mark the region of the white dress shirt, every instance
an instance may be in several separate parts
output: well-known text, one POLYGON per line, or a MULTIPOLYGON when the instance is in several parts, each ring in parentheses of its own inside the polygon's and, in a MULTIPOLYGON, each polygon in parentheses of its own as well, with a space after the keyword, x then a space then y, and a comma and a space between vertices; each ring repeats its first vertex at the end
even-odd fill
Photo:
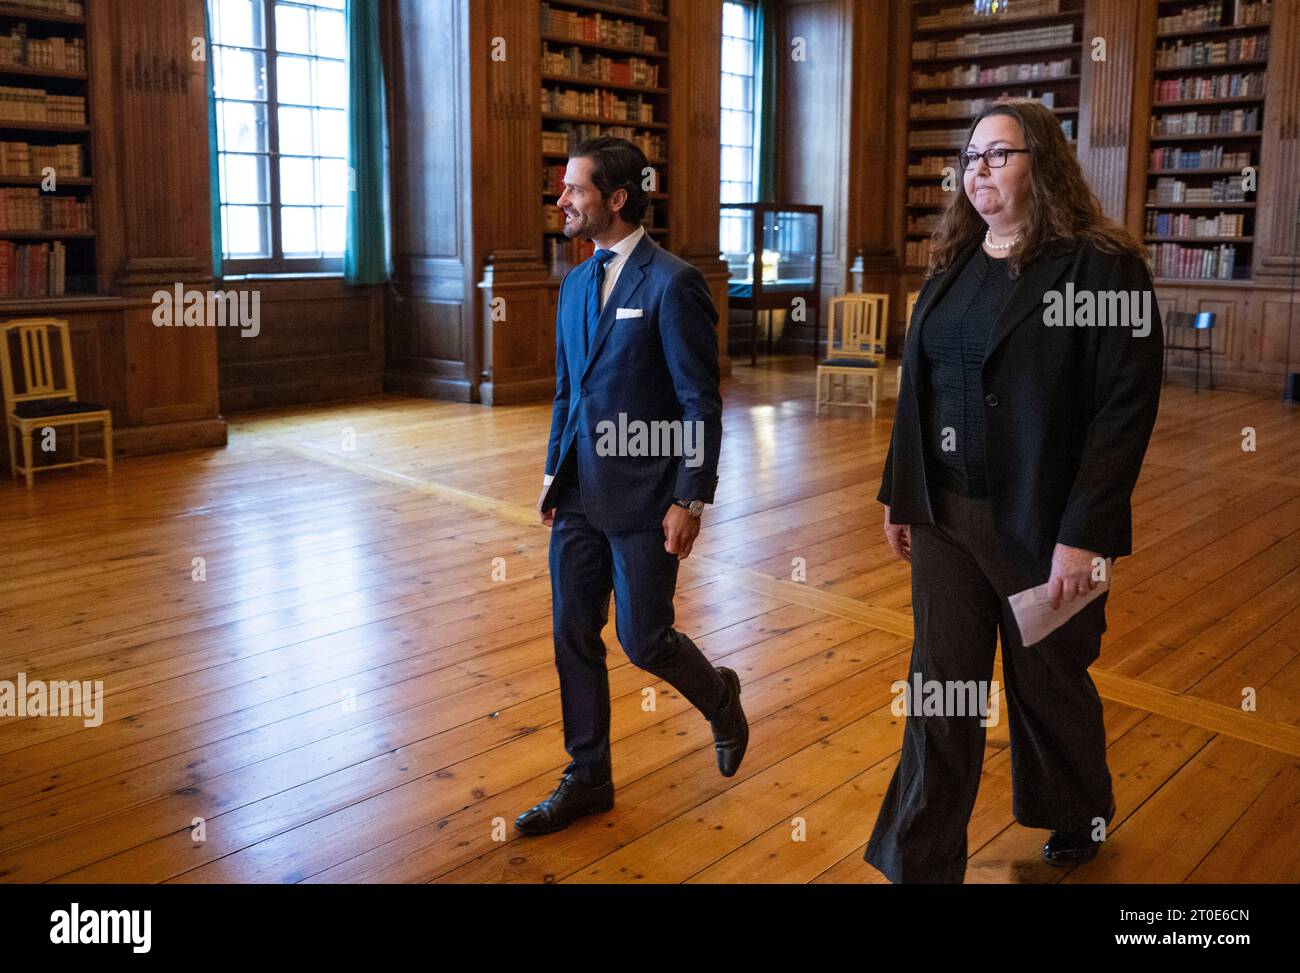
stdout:
MULTIPOLYGON (((606 263, 602 291, 600 297, 600 305, 602 309, 612 293, 622 269, 630 256, 647 232, 642 225, 610 248, 616 255, 606 263)), ((549 486, 554 476, 544 474, 544 486, 549 486)))

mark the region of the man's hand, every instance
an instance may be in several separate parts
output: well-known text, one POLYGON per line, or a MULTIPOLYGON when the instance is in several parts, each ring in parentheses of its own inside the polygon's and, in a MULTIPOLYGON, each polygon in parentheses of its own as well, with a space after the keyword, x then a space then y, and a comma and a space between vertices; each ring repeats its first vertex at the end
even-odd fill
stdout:
POLYGON ((537 502, 537 507, 540 523, 548 527, 553 526, 554 512, 554 508, 547 509, 543 510, 543 504, 550 489, 549 485, 543 486, 537 502))
POLYGON ((700 519, 691 517, 686 509, 676 504, 672 504, 665 515, 663 522, 665 537, 665 548, 667 552, 677 555, 679 561, 688 557, 700 530, 700 519))
POLYGON ((1048 584, 1048 596, 1053 610, 1059 608, 1062 602, 1068 603, 1094 589, 1098 583, 1092 576, 1094 559, 1101 556, 1093 552, 1057 543, 1054 549, 1050 577, 1048 584))
POLYGON ((910 525, 896 525, 891 523, 890 516, 890 506, 885 504, 884 532, 890 547, 895 556, 910 563, 911 558, 910 541, 910 525))

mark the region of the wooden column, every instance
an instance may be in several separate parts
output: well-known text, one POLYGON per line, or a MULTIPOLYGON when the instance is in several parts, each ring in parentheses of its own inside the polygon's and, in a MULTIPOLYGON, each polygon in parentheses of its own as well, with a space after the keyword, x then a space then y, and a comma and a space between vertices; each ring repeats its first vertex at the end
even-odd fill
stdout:
MULTIPOLYGON (((1289 287, 1300 260, 1300 242, 1297 238, 1297 221, 1300 217, 1300 0, 1274 0, 1269 39, 1269 49, 1258 199, 1260 203, 1256 222, 1255 275, 1263 283, 1289 287)), ((1296 334, 1292 349, 1293 358, 1300 358, 1300 334, 1296 334)))
POLYGON ((702 270, 719 313, 718 342, 722 374, 732 371, 727 345, 728 327, 728 267, 719 254, 722 0, 670 0, 669 46, 673 74, 669 79, 670 142, 668 175, 670 240, 671 252, 702 270))
MULTIPOLYGON (((92 104, 98 225, 105 230, 98 251, 102 274, 117 292, 129 298, 148 298, 159 290, 212 288, 211 232, 206 61, 194 59, 195 40, 204 38, 204 0, 139 0, 130 4, 87 4, 92 54, 92 104)), ((119 453, 128 454, 225 444, 227 427, 219 415, 217 331, 214 327, 154 327, 151 304, 123 309, 122 351, 125 361, 125 416, 115 416, 115 445, 119 453)))

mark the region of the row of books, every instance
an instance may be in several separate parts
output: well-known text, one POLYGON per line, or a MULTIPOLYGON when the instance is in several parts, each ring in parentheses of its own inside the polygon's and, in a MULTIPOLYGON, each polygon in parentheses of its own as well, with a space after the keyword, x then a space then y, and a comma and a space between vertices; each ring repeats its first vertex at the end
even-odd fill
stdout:
POLYGON ((93 213, 91 199, 43 194, 37 188, 0 188, 0 231, 53 230, 85 230, 93 228, 93 213))
POLYGON ((1176 169, 1185 170, 1231 168, 1242 168, 1251 165, 1251 152, 1245 151, 1227 152, 1223 146, 1218 145, 1203 149, 1195 149, 1175 147, 1166 147, 1155 149, 1150 156, 1150 169, 1176 169))
MULTIPOLYGON (((910 117, 914 119, 969 119, 1002 99, 1002 95, 995 97, 964 99, 949 98, 942 101, 928 102, 924 101, 910 103, 910 117)), ((1056 101, 1056 92, 1048 90, 1035 95, 1033 91, 1022 92, 1016 97, 1035 100, 1050 108, 1058 107, 1056 101)))
MULTIPOLYGON (((911 130, 908 135, 908 148, 912 150, 943 149, 956 149, 962 147, 968 131, 967 127, 927 130, 911 130)), ((1075 137, 1075 119, 1063 118, 1060 122, 1065 139, 1072 142, 1075 137)), ((947 159, 945 165, 955 164, 954 159, 947 159)))
POLYGON ((950 40, 931 41, 923 40, 914 41, 912 45, 912 56, 914 60, 930 58, 962 57, 970 55, 1013 53, 1018 50, 1062 46, 1074 43, 1074 24, 1062 24, 1029 29, 991 34, 974 33, 950 40))
POLYGON ((548 123, 549 127, 542 132, 542 151, 551 154, 570 153, 582 142, 592 138, 607 136, 626 139, 635 143, 650 160, 667 158, 667 137, 661 134, 652 134, 626 126, 563 122, 559 123, 548 123))
POLYGON ((1147 213, 1145 232, 1148 236, 1169 237, 1239 237, 1245 235, 1245 215, 1222 212, 1212 216, 1151 211, 1147 213))
POLYGON ((652 123, 656 121, 654 105, 639 95, 623 96, 611 91, 598 89, 589 91, 554 89, 543 86, 541 93, 541 111, 571 115, 595 116, 612 120, 652 123))
POLYGON ((1250 72, 1158 80, 1154 84, 1154 98, 1157 103, 1171 101, 1206 100, 1235 97, 1259 97, 1265 93, 1265 74, 1261 72, 1250 72))
POLYGON ((1213 2, 1194 7, 1183 8, 1178 13, 1157 18, 1157 31, 1162 34, 1192 31, 1223 26, 1251 26, 1269 23, 1271 16, 1271 0, 1234 0, 1229 9, 1229 19, 1224 21, 1225 3, 1213 2))
POLYGON ((558 51, 545 46, 543 53, 543 74, 561 75, 575 79, 647 87, 659 87, 660 67, 640 58, 616 59, 600 55, 584 57, 581 48, 573 47, 558 51))
POLYGON ((35 121, 82 125, 86 124, 86 99, 81 96, 59 95, 50 94, 42 89, 7 86, 0 86, 0 120, 35 121))
POLYGON ((594 252, 594 244, 589 240, 550 237, 546 241, 546 249, 545 258, 552 276, 561 277, 568 270, 590 257, 594 252))
MULTIPOLYGON (((945 7, 933 14, 921 14, 916 19, 916 28, 921 29, 928 29, 958 26, 975 23, 987 25, 990 16, 974 12, 969 3, 962 6, 945 7)), ((1004 14, 998 18, 999 22, 1003 22, 1036 16, 1060 13, 1060 0, 1017 0, 1013 15, 1004 14)))
POLYGON ((606 17, 601 14, 583 15, 575 12, 555 9, 548 3, 543 3, 541 9, 541 31, 543 35, 569 40, 583 41, 635 48, 648 51, 658 51, 658 38, 639 23, 606 17))
POLYGON ((937 229, 942 214, 935 213, 909 217, 906 228, 907 233, 918 233, 931 234, 937 229))
POLYGON ((1157 46, 1155 64, 1160 68, 1210 66, 1245 60, 1266 59, 1268 51, 1268 34, 1253 34, 1224 40, 1185 42, 1181 40, 1172 45, 1157 46))
POLYGON ((665 15, 665 7, 664 0, 603 0, 606 6, 615 7, 633 14, 647 14, 659 16, 665 15))
POLYGON ((1194 111, 1153 116, 1150 135, 1212 134, 1227 134, 1259 131, 1259 108, 1246 109, 1225 109, 1218 112, 1202 112, 1194 111))
POLYGON ((908 188, 907 203, 914 205, 939 206, 946 205, 950 194, 944 190, 942 186, 937 184, 913 186, 908 188))
POLYGON ((1059 60, 986 67, 975 64, 959 66, 946 71, 928 72, 913 71, 912 76, 913 89, 938 88, 1045 80, 1071 76, 1077 73, 1072 57, 1059 60))
POLYGON ((85 39, 55 36, 48 38, 29 38, 24 24, 12 29, 7 35, 0 35, 0 65, 12 65, 68 71, 85 71, 87 66, 85 39))
POLYGON ((908 176, 919 178, 945 175, 944 170, 951 167, 956 168, 956 160, 952 157, 940 155, 923 156, 918 162, 909 165, 907 171, 908 176))
POLYGON ((66 249, 60 241, 43 244, 15 244, 9 241, 0 241, 0 298, 32 298, 61 296, 65 294, 66 272, 66 249))
POLYGON ((79 0, 6 0, 5 5, 33 12, 80 18, 85 16, 84 3, 79 0))
POLYGON ((1190 246, 1174 243, 1160 243, 1152 247, 1150 262, 1154 276, 1165 278, 1231 280, 1235 276, 1237 248, 1235 244, 1221 244, 1214 247, 1190 246))
POLYGON ((1154 191, 1148 191, 1148 204, 1184 204, 1245 202, 1244 178, 1240 176, 1232 176, 1225 179, 1217 179, 1208 187, 1189 186, 1181 180, 1168 177, 1159 178, 1154 191))
POLYGON ((924 267, 928 266, 930 255, 933 245, 933 240, 926 239, 907 241, 905 245, 905 262, 908 267, 924 267))

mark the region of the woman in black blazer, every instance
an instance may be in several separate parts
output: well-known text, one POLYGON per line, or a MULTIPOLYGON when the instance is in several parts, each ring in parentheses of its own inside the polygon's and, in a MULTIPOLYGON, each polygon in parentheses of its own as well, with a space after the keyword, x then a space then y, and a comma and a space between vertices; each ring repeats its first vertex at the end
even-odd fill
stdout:
POLYGON ((997 693, 990 683, 999 632, 1010 734, 1013 813, 1021 825, 1053 831, 1041 854, 1050 864, 1069 865, 1093 858, 1114 810, 1101 703, 1087 670, 1099 654, 1108 592, 1103 592, 1043 640, 1024 647, 1007 597, 1046 582, 1054 608, 1091 592, 1114 559, 1131 553, 1131 497, 1156 418, 1161 384, 1162 328, 1142 245, 1103 215, 1053 112, 1034 101, 996 103, 973 121, 960 160, 964 191, 955 193, 935 234, 930 267, 908 331, 895 423, 878 499, 885 505, 885 532, 893 553, 911 563, 915 631, 902 753, 864 856, 893 882, 961 882, 967 855, 966 831, 980 779, 988 714, 957 705, 972 686, 985 706, 997 693), (944 707, 923 707, 916 691, 943 691, 944 707))

